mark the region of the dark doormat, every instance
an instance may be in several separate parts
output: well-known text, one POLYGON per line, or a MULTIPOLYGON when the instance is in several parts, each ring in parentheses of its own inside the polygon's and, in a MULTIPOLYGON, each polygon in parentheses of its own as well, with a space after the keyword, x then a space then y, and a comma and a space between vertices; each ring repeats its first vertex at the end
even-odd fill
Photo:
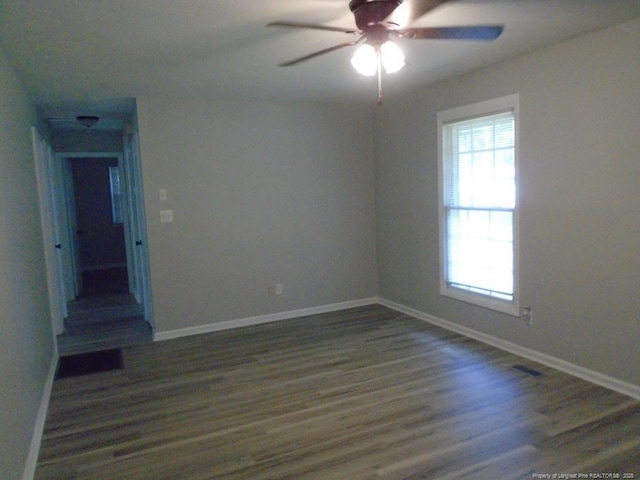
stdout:
POLYGON ((81 376, 90 374, 122 369, 123 365, 122 352, 120 348, 106 350, 79 354, 62 357, 59 360, 56 376, 56 379, 81 376))

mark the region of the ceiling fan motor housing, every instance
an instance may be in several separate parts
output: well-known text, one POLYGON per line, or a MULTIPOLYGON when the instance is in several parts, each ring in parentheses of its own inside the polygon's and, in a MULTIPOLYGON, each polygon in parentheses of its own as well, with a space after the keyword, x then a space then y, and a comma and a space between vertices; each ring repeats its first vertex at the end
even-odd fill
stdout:
POLYGON ((402 0, 351 0, 349 4, 350 9, 354 15, 357 27, 364 32, 371 27, 380 24, 391 15, 402 2, 402 0))

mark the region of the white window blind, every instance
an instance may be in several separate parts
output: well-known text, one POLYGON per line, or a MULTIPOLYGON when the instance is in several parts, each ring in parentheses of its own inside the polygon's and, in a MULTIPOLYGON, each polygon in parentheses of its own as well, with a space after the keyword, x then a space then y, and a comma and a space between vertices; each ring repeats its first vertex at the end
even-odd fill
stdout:
POLYGON ((109 166, 110 191, 111 195, 112 218, 113 224, 119 224, 123 223, 122 200, 122 194, 119 167, 117 166, 109 166))
POLYGON ((488 298, 491 302, 513 304, 516 296, 515 268, 516 146, 515 114, 511 109, 503 112, 463 119, 439 122, 441 126, 442 186, 441 229, 442 253, 441 284, 443 293, 461 296, 465 300, 481 297, 488 298))

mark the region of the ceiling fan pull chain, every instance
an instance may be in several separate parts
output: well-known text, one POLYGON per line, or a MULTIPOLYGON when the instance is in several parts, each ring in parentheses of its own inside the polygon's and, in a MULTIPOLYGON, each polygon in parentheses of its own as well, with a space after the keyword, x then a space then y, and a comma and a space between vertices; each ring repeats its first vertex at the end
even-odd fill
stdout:
POLYGON ((382 62, 380 53, 378 50, 377 59, 377 63, 378 63, 377 67, 378 85, 378 106, 382 106, 382 62))

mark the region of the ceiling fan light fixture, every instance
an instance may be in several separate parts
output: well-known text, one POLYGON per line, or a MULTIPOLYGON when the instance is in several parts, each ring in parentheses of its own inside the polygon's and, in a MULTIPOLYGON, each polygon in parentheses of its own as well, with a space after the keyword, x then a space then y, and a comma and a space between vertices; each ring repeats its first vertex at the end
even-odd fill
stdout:
POLYGON ((358 73, 368 76, 374 76, 377 72, 379 62, 387 74, 394 73, 402 69, 405 64, 405 58, 403 53, 398 45, 390 41, 386 41, 379 47, 375 47, 371 44, 365 43, 358 48, 351 59, 351 63, 358 73))
POLYGON ((380 46, 380 53, 382 61, 382 64, 387 74, 395 73, 404 67, 405 63, 405 57, 400 47, 392 41, 387 41, 380 46))
POLYGON ((357 72, 366 76, 374 76, 376 73, 378 65, 378 53, 372 45, 365 43, 358 48, 351 59, 351 63, 357 72))
POLYGON ((97 124, 99 120, 99 116, 89 115, 82 115, 76 117, 77 122, 81 124, 83 126, 87 128, 90 128, 97 124))

